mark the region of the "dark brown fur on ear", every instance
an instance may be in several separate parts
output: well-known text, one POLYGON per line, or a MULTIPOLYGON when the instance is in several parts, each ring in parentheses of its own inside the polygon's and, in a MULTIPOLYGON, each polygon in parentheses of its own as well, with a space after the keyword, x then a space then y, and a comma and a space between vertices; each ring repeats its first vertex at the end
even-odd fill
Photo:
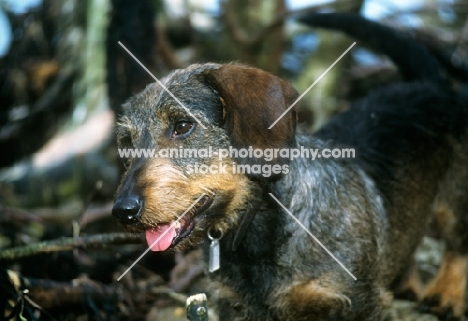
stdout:
POLYGON ((272 129, 268 129, 290 106, 298 96, 296 90, 287 82, 262 70, 242 65, 228 64, 216 69, 207 71, 206 76, 207 80, 219 94, 224 105, 226 118, 226 127, 234 148, 246 148, 250 146, 261 149, 274 148, 285 148, 293 141, 296 127, 296 112, 295 107, 288 112, 272 129))

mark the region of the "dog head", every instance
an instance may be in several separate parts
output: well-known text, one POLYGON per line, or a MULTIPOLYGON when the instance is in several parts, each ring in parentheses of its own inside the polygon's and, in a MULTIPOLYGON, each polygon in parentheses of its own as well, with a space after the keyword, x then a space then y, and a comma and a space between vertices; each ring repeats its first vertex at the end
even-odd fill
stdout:
POLYGON ((148 243, 153 251, 181 250, 201 242, 209 231, 214 234, 226 233, 236 228, 242 212, 253 199, 260 180, 271 179, 281 175, 283 163, 278 157, 257 157, 248 151, 262 151, 286 148, 295 141, 296 113, 294 109, 285 113, 297 97, 297 93, 290 84, 264 71, 237 64, 219 65, 215 64, 191 65, 185 69, 175 71, 162 80, 163 87, 159 84, 152 84, 129 101, 125 106, 126 110, 116 126, 120 157, 125 158, 127 169, 117 193, 112 214, 131 231, 145 231, 148 243), (283 117, 270 130, 269 127, 284 113, 283 117))

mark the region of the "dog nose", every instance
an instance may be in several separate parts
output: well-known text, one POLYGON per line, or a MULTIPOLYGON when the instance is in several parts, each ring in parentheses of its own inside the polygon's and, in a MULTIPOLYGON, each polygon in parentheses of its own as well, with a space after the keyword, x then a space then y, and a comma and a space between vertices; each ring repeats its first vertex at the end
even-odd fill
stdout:
POLYGON ((122 224, 132 224, 137 222, 139 218, 141 210, 141 199, 137 196, 127 196, 122 198, 118 198, 115 202, 112 211, 112 215, 118 219, 122 224))

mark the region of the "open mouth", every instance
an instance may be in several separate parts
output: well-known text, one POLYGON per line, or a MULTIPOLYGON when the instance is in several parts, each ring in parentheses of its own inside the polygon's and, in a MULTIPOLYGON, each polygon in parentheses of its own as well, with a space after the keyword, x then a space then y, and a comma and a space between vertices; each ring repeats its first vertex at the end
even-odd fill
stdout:
POLYGON ((193 206, 191 210, 187 213, 179 220, 164 224, 160 224, 154 228, 146 230, 146 238, 148 245, 152 251, 164 251, 177 244, 191 233, 195 227, 195 222, 194 218, 208 209, 213 204, 213 198, 205 195, 193 206))

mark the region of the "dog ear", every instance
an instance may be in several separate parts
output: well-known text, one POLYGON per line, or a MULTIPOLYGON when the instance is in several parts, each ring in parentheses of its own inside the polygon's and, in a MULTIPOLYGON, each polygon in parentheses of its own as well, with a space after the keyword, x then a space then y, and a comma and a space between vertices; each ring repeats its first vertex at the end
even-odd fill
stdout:
MULTIPOLYGON (((294 140, 296 125, 296 111, 295 106, 289 111, 270 129, 269 128, 291 105, 299 95, 291 84, 273 75, 259 69, 241 65, 229 64, 216 69, 206 70, 205 77, 209 84, 217 91, 224 106, 225 124, 232 146, 239 149, 249 147, 263 149, 279 149, 289 147, 294 140)), ((244 158, 241 163, 246 163, 244 158)), ((278 163, 277 159, 272 163, 278 163)))

